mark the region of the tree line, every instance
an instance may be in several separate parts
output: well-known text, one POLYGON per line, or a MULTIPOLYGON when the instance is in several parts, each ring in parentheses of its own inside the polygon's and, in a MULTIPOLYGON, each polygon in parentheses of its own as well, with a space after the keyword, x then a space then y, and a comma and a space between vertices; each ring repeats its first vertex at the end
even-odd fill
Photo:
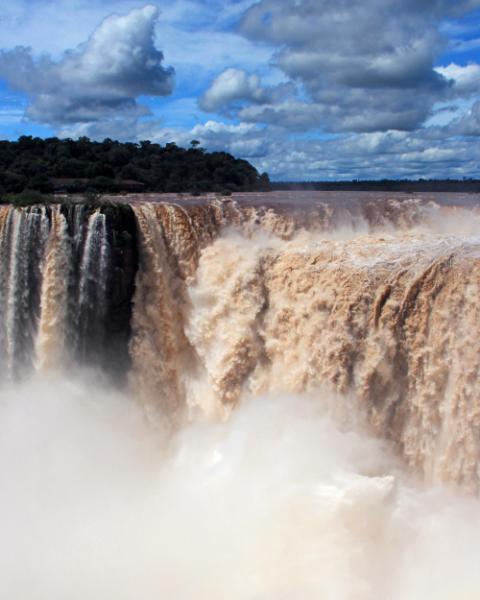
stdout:
POLYGON ((138 143, 122 143, 108 138, 99 143, 83 136, 79 140, 22 136, 16 141, 0 141, 0 194, 19 194, 28 190, 48 194, 58 191, 70 193, 85 192, 103 193, 133 191, 189 193, 253 191, 269 190, 270 184, 267 173, 260 174, 248 161, 236 158, 225 152, 208 152, 200 147, 199 141, 193 140, 187 150, 172 143, 162 145, 145 140, 138 143))

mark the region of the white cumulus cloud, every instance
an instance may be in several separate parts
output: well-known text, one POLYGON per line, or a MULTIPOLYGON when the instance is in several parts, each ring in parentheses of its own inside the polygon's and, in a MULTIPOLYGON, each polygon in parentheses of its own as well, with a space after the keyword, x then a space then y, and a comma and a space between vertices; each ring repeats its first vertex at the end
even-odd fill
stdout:
POLYGON ((237 105, 243 101, 248 101, 254 103, 267 103, 273 101, 293 91, 294 86, 286 84, 280 84, 276 86, 267 87, 262 85, 261 78, 255 74, 249 74, 242 69, 228 68, 219 75, 199 100, 199 104, 202 109, 209 112, 231 107, 237 105))
POLYGON ((135 117, 148 114, 149 110, 137 103, 137 97, 141 95, 162 96, 172 93, 174 70, 163 66, 163 53, 155 47, 154 30, 158 15, 158 9, 150 4, 121 16, 113 15, 105 19, 85 43, 72 50, 66 51, 58 62, 47 56, 34 60, 30 49, 22 47, 0 52, 0 76, 13 88, 27 94, 30 100, 25 115, 35 121, 56 125, 84 122, 94 122, 115 117, 124 114, 135 117))
POLYGON ((444 77, 454 82, 453 90, 455 94, 465 96, 473 94, 480 94, 480 65, 476 63, 470 63, 464 66, 453 63, 451 63, 444 67, 437 67, 436 71, 444 77))

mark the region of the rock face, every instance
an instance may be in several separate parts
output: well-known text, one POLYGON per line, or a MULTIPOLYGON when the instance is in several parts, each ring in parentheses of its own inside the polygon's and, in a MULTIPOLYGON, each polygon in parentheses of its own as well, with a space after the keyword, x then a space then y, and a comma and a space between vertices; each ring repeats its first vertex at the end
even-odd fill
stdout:
POLYGON ((409 198, 367 197, 327 201, 319 195, 293 206, 290 197, 254 196, 223 199, 214 198, 140 202, 133 197, 130 205, 0 208, 1 287, 0 334, 4 377, 18 377, 30 369, 68 368, 78 363, 99 367, 119 382, 127 382, 147 409, 176 423, 198 411, 224 417, 245 397, 270 392, 314 393, 322 385, 339 393, 338 411, 345 420, 358 413, 375 434, 391 440, 404 460, 428 481, 454 481, 470 491, 478 491, 480 455, 479 339, 480 241, 477 235, 480 217, 474 204, 409 198))
POLYGON ((116 207, 105 209, 106 220, 111 256, 111 263, 107 293, 108 319, 105 324, 106 366, 108 370, 115 373, 117 377, 127 376, 130 365, 130 357, 128 348, 131 335, 132 302, 138 265, 137 225, 134 214, 130 207, 126 205, 118 208, 116 207))

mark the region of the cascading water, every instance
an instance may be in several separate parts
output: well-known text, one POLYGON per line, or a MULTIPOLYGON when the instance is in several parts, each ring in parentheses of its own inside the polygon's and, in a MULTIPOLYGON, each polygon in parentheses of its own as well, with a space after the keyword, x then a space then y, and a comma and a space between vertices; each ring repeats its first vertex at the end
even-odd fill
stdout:
POLYGON ((220 600, 228 598, 367 600, 476 599, 480 593, 476 556, 480 542, 480 420, 479 373, 480 211, 472 199, 360 197, 279 194, 196 199, 178 198, 96 206, 81 204, 0 208, 0 528, 0 597, 39 600, 125 599, 220 600))
POLYGON ((0 270, 0 359, 4 376, 8 379, 16 376, 31 365, 36 326, 36 321, 39 315, 42 260, 48 234, 49 226, 45 208, 35 207, 20 211, 2 207, 0 211, 0 251, 1 255, 0 270))
POLYGON ((115 337, 116 318, 122 319, 125 311, 129 316, 131 291, 127 289, 135 274, 136 264, 122 265, 130 256, 122 235, 130 235, 120 227, 115 240, 107 224, 108 217, 102 210, 80 205, 66 207, 54 205, 50 207, 16 208, 4 206, 0 208, 0 292, 2 300, 0 308, 0 347, 2 371, 6 378, 15 379, 25 375, 33 365, 40 370, 61 369, 77 362, 101 365, 109 343, 108 335, 115 337), (112 242, 115 246, 116 256, 112 255, 112 242), (111 282, 119 270, 118 281, 111 282))
POLYGON ((8 378, 24 373, 33 360, 40 371, 79 363, 105 366, 114 373, 117 348, 130 346, 130 386, 144 405, 177 423, 197 411, 223 416, 244 396, 283 391, 301 393, 326 385, 337 393, 349 395, 375 434, 391 440, 408 463, 428 481, 454 481, 475 492, 479 485, 480 449, 476 384, 480 352, 475 324, 479 321, 479 243, 473 234, 480 218, 474 207, 443 205, 428 200, 378 200, 290 205, 213 199, 183 203, 132 203, 119 221, 119 208, 90 208, 83 205, 1 209, 0 331, 3 371, 8 378), (138 268, 132 257, 138 251, 138 268))
POLYGON ((50 214, 50 229, 42 269, 43 273, 40 306, 40 315, 36 345, 37 367, 41 370, 64 367, 65 354, 67 350, 67 319, 69 299, 68 295, 71 265, 70 256, 70 246, 67 229, 67 222, 59 207, 54 207, 50 214))
POLYGON ((109 259, 109 245, 107 236, 106 217, 97 209, 89 216, 86 228, 86 234, 79 269, 78 294, 73 330, 77 336, 78 352, 80 356, 85 356, 88 349, 86 345, 87 340, 99 349, 103 346, 105 331, 105 320, 107 313, 107 294, 108 280, 110 276, 109 259))

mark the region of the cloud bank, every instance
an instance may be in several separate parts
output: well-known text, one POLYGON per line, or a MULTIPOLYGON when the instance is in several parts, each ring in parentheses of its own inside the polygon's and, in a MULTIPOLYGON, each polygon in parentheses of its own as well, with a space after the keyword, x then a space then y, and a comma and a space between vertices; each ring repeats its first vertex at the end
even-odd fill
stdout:
POLYGON ((417 128, 429 117, 436 102, 447 96, 454 83, 447 73, 435 69, 435 62, 448 43, 439 30, 441 20, 465 9, 473 3, 428 1, 399 3, 389 0, 370 0, 360 3, 340 3, 329 0, 297 2, 293 0, 262 0, 246 10, 240 26, 241 33, 249 39, 274 45, 276 49, 271 63, 304 93, 294 103, 269 103, 242 110, 240 116, 247 121, 269 123, 295 129, 316 127, 325 132, 359 132, 397 130, 411 131, 417 128))

